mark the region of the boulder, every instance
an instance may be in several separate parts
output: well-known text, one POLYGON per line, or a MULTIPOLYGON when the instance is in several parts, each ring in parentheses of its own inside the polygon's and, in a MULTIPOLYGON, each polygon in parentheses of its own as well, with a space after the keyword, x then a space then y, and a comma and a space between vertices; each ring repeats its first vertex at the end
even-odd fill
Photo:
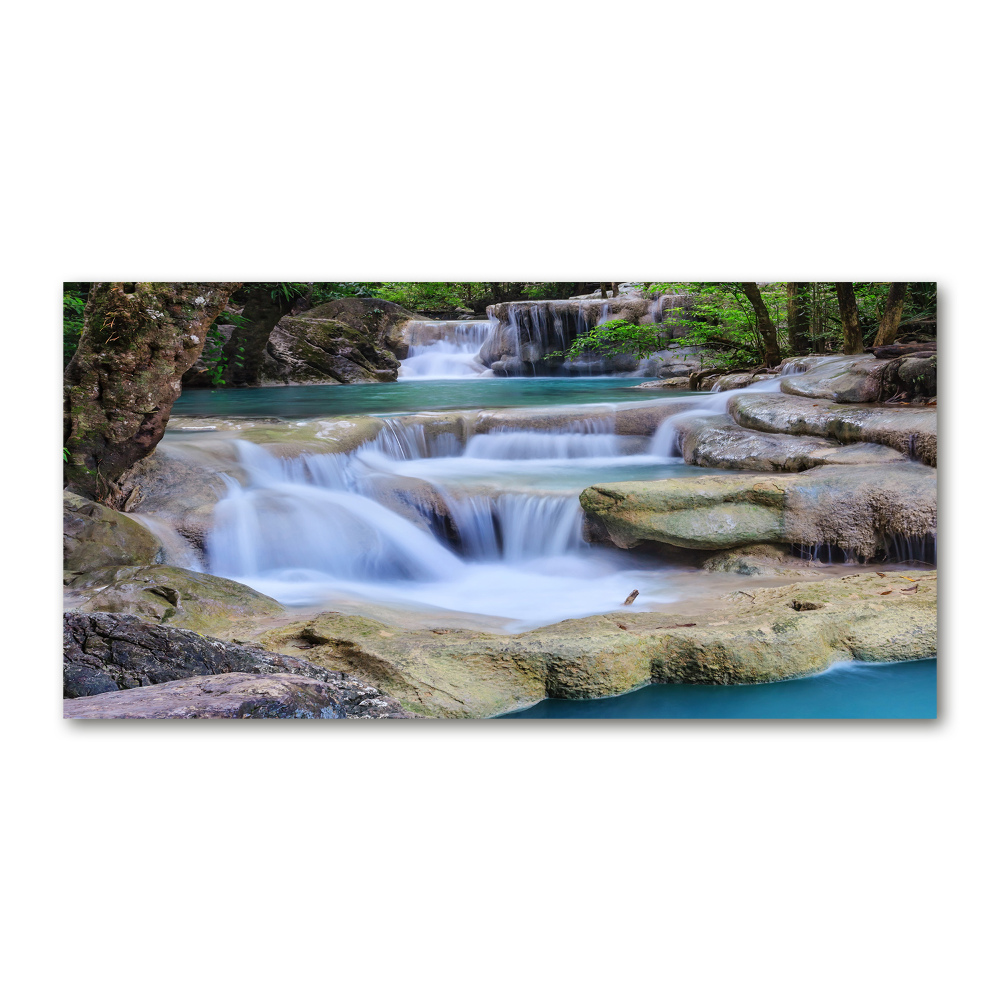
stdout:
POLYGON ((687 464, 716 468, 753 470, 767 472, 796 472, 822 465, 852 465, 908 461, 906 456, 891 448, 880 444, 865 443, 843 446, 821 437, 759 432, 742 427, 726 415, 686 418, 681 416, 674 419, 674 426, 682 443, 683 456, 687 464))
POLYGON ((346 670, 400 701, 404 709, 439 717, 480 717, 502 714, 549 697, 582 699, 616 695, 651 682, 737 684, 775 681, 818 671, 841 659, 888 661, 934 656, 936 651, 936 573, 920 573, 917 593, 902 592, 912 584, 899 574, 856 573, 849 576, 680 601, 669 613, 628 611, 561 622, 517 635, 493 635, 461 629, 407 630, 355 616, 325 613, 308 622, 274 628, 257 637, 266 648, 295 654, 332 670, 346 670))
POLYGON ((885 465, 833 466, 813 468, 801 473, 771 478, 754 475, 736 475, 608 484, 591 487, 580 494, 590 538, 628 549, 648 541, 680 549, 717 550, 766 543, 790 543, 804 546, 833 545, 863 560, 887 551, 897 539, 922 539, 936 533, 936 475, 930 468, 910 462, 885 465))
POLYGON ((736 395, 729 400, 728 412, 737 423, 749 429, 774 433, 827 437, 844 444, 863 442, 886 445, 929 465, 936 465, 936 441, 937 417, 935 408, 894 408, 858 405, 844 405, 824 400, 816 402, 806 398, 787 395, 783 393, 752 393, 736 395))
POLYGON ((148 686, 64 700, 64 719, 180 719, 203 718, 340 719, 347 718, 411 718, 413 714, 402 711, 394 700, 381 696, 377 690, 352 679, 339 683, 330 683, 295 674, 259 675, 233 672, 215 676, 200 676, 148 686))
POLYGON ((271 617, 284 614, 283 605, 236 581, 171 566, 127 566, 105 568, 74 578, 70 601, 79 612, 127 613, 157 624, 169 623, 213 635, 220 635, 249 619, 271 617))
POLYGON ((161 543, 149 530, 125 514, 111 509, 95 501, 86 499, 64 490, 63 552, 64 556, 64 571, 68 579, 103 567, 162 562, 163 558, 161 543))
POLYGON ((689 378, 687 374, 679 377, 670 377, 657 381, 645 382, 633 388, 643 390, 654 389, 668 389, 687 390, 689 387, 689 378))
POLYGON ((827 399, 843 403, 855 403, 876 402, 887 398, 894 393, 886 387, 886 377, 891 361, 865 354, 853 356, 841 356, 826 359, 812 366, 805 373, 786 376, 781 383, 782 392, 814 399, 827 399))
POLYGON ((379 299, 341 299, 326 303, 296 315, 288 315, 282 318, 271 332, 261 370, 261 384, 387 382, 396 380, 399 361, 392 348, 405 351, 401 335, 402 326, 414 315, 379 299))
POLYGON ((936 355, 926 358, 919 358, 907 357, 901 362, 897 371, 897 378, 904 392, 914 399, 933 398, 937 395, 936 373, 937 357, 936 355))
POLYGON ((727 391, 744 388, 755 383, 774 379, 774 374, 754 374, 747 372, 740 372, 732 374, 721 375, 714 379, 711 388, 715 391, 727 391))
POLYGON ((801 576, 810 570, 807 561, 791 553, 789 545, 762 544, 740 547, 710 555, 701 562, 700 569, 711 572, 732 573, 745 576, 801 576))
POLYGON ((301 659, 267 651, 260 647, 208 638, 189 630, 151 624, 131 615, 117 614, 67 612, 64 616, 64 698, 80 698, 115 691, 163 684, 192 677, 232 673, 300 675, 340 688, 340 700, 353 717, 372 709, 372 699, 381 699, 378 716, 401 712, 400 707, 371 687, 341 672, 332 672, 301 659))

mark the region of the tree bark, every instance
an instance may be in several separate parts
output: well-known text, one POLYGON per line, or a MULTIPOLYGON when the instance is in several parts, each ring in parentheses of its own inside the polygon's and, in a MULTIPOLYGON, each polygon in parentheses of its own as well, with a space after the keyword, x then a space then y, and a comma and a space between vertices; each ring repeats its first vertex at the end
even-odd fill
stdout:
POLYGON ((837 294, 844 339, 844 352, 847 356, 863 353, 863 343, 856 300, 852 282, 835 283, 837 294))
POLYGON ((774 367, 781 363, 781 355, 777 339, 777 331, 771 319, 756 282, 742 282, 741 287, 754 308, 761 337, 764 347, 764 362, 769 367, 774 367))
MULTIPOLYGON (((245 324, 238 327, 223 347, 219 363, 223 369, 221 376, 226 386, 259 386, 269 336, 284 315, 298 311, 301 299, 292 301, 271 292, 277 285, 260 285, 256 287, 245 288, 242 294, 247 299, 240 315, 245 324)), ((205 367, 206 358, 202 356, 183 377, 183 386, 208 386, 213 384, 211 374, 205 367)))
POLYGON ((136 462, 149 455, 161 439, 173 404, 181 390, 181 377, 201 355, 210 326, 240 283, 140 283, 100 282, 91 286, 79 345, 64 374, 64 445, 66 449, 65 480, 68 489, 113 507, 121 507, 120 480, 136 462))
POLYGON ((607 282, 601 282, 600 285, 601 298, 606 300, 607 296, 607 282))
POLYGON ((907 282, 891 282, 889 290, 886 305, 874 343, 874 347, 882 347, 892 344, 896 337, 901 318, 907 286, 907 282))
POLYGON ((810 325, 808 308, 809 300, 808 291, 809 283, 803 282, 787 282, 787 316, 789 340, 789 345, 793 354, 802 355, 807 354, 810 349, 808 334, 810 325))

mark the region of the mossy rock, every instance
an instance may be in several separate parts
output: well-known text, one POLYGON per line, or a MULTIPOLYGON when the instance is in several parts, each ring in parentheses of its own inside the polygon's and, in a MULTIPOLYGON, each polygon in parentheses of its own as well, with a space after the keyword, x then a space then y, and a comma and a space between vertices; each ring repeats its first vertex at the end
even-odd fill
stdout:
POLYGON ((88 500, 68 491, 64 491, 63 552, 66 579, 104 567, 156 563, 162 561, 163 555, 160 541, 145 527, 126 515, 92 500, 88 500))
POLYGON ((128 613, 150 622, 187 628, 206 635, 224 637, 235 627, 245 624, 248 619, 266 618, 284 614, 285 608, 276 601, 236 581, 170 566, 128 566, 106 568, 75 578, 74 585, 80 592, 75 602, 75 609, 84 612, 128 613))

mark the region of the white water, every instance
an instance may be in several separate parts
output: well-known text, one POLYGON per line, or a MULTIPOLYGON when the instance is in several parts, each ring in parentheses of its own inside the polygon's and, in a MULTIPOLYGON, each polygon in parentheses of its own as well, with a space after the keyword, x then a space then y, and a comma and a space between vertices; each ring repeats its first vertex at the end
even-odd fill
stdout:
POLYGON ((727 412, 729 400, 737 394, 771 392, 780 392, 780 377, 751 384, 744 388, 711 393, 692 404, 692 408, 667 417, 659 426, 652 439, 649 450, 651 455, 663 458, 680 456, 683 452, 683 441, 678 424, 692 417, 709 416, 716 416, 727 412))
MULTIPOLYGON (((207 546, 209 572, 238 580, 289 605, 337 606, 347 599, 418 611, 430 619, 436 611, 488 615, 500 626, 514 631, 568 618, 613 611, 624 614, 659 607, 681 596, 682 570, 656 567, 629 553, 591 547, 583 538, 583 513, 578 500, 581 489, 594 483, 669 476, 678 464, 671 417, 664 421, 651 439, 614 435, 614 417, 603 406, 599 414, 552 431, 499 429, 469 436, 468 441, 404 419, 387 419, 379 437, 350 454, 321 454, 283 460, 242 439, 235 444, 247 485, 231 481, 228 495, 218 504, 207 546), (621 602, 635 588, 641 595, 627 610, 621 602)), ((746 389, 697 398, 685 414, 723 412, 730 397, 737 391, 774 391, 776 380, 746 389)))
POLYGON ((415 321, 408 324, 404 335, 410 342, 408 357, 401 363, 398 380, 480 377, 493 374, 480 360, 479 353, 486 340, 499 324, 495 319, 483 322, 415 321))
MULTIPOLYGON (((591 553, 581 534, 582 514, 577 495, 514 491, 495 495, 459 495, 443 489, 457 534, 459 555, 418 523, 398 513, 359 492, 372 488, 379 471, 418 464, 412 460, 394 459, 369 448, 350 457, 329 455, 292 460, 275 459, 257 445, 240 442, 241 458, 250 480, 246 488, 235 483, 219 507, 207 547, 211 572, 240 581, 287 604, 322 604, 348 597, 401 607, 467 612, 496 617, 513 629, 619 608, 630 590, 639 585, 647 597, 631 606, 634 611, 671 598, 659 577, 623 555, 591 553)), ((422 461, 464 461, 460 458, 422 461)))
MULTIPOLYGON (((480 353, 487 340, 500 334, 501 324, 489 308, 487 321, 445 321, 415 320, 406 325, 403 335, 409 344, 407 358, 401 363, 398 375, 400 381, 427 379, 489 377, 493 375, 492 370, 483 364, 480 353)), ((504 330, 504 341, 517 359, 525 365, 525 373, 530 374, 535 363, 542 360, 548 352, 567 348, 574 338, 605 322, 612 317, 612 300, 603 301, 595 322, 590 321, 587 301, 562 300, 510 303, 508 309, 509 320, 504 330)), ((664 303, 676 300, 676 296, 665 295, 650 300, 646 321, 661 322, 664 312, 664 303)))

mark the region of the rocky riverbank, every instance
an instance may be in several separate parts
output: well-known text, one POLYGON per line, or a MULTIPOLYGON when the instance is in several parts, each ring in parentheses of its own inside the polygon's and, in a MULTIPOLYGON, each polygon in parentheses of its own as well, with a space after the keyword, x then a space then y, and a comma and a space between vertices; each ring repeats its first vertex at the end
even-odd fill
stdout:
MULTIPOLYGON (((68 493, 64 497, 64 578, 67 588, 65 687, 68 717, 492 717, 549 698, 593 698, 619 694, 648 683, 763 683, 813 673, 840 659, 887 661, 933 656, 936 650, 936 573, 926 569, 873 571, 817 565, 816 558, 933 562, 936 536, 936 410, 931 406, 890 407, 862 399, 878 372, 869 359, 831 358, 767 385, 752 382, 742 391, 606 404, 503 408, 308 420, 175 419, 168 440, 134 472, 124 513, 68 493), (465 486, 407 474, 405 460, 457 455, 505 440, 533 455, 607 455, 613 463, 645 460, 674 442, 687 467, 700 466, 713 474, 596 483, 580 492, 587 539, 612 551, 636 549, 663 565, 684 566, 701 582, 717 577, 721 586, 688 588, 690 596, 652 611, 622 605, 619 612, 583 616, 513 634, 493 631, 455 613, 455 624, 416 628, 372 603, 359 614, 291 608, 237 581, 201 571, 219 499, 263 474, 259 529, 298 503, 295 484, 329 476, 341 491, 364 469, 363 504, 409 522, 408 551, 459 543, 471 517, 506 518, 492 473, 465 486), (375 465, 348 466, 360 454, 375 465)), ((366 522, 374 552, 385 544, 375 522, 366 522)), ((524 506, 525 517, 538 517, 544 507, 524 506)))

